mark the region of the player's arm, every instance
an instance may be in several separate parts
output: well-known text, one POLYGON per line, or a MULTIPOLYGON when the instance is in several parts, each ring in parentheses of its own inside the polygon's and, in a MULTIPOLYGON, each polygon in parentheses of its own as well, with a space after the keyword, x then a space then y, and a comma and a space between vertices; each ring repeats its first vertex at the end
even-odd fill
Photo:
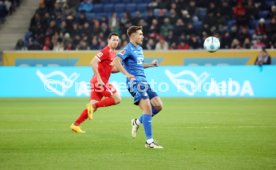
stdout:
POLYGON ((114 61, 113 59, 114 66, 117 70, 118 68, 118 71, 122 72, 128 79, 135 79, 135 76, 134 76, 126 71, 126 70, 121 63, 122 63, 122 59, 119 57, 115 57, 114 61))
POLYGON ((91 61, 90 64, 92 67, 93 71, 97 78, 97 80, 100 85, 104 85, 104 82, 102 80, 98 70, 98 63, 101 61, 100 58, 103 54, 104 53, 101 52, 97 53, 91 61))
POLYGON ((148 63, 144 64, 143 68, 144 66, 144 68, 157 67, 159 66, 159 64, 157 60, 153 60, 152 63, 148 63))
POLYGON ((116 73, 120 72, 117 68, 113 66, 112 71, 112 73, 116 73))

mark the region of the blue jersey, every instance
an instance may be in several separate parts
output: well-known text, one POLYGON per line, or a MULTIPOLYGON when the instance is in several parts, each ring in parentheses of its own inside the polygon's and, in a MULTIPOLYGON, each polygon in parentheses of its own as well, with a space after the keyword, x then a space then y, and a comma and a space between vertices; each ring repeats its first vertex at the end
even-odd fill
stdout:
POLYGON ((129 42, 122 51, 117 54, 117 56, 121 58, 123 63, 122 63, 127 72, 135 76, 137 80, 142 81, 146 81, 146 77, 144 71, 144 59, 143 50, 141 46, 135 46, 130 42, 129 42))
POLYGON ((148 83, 147 84, 146 77, 144 71, 144 59, 143 50, 141 46, 134 46, 130 41, 123 50, 116 55, 122 59, 122 63, 127 72, 135 76, 136 80, 131 80, 127 79, 127 83, 128 89, 130 93, 134 98, 134 104, 138 105, 140 100, 143 99, 147 99, 147 98, 151 99, 159 95, 152 89, 148 83))

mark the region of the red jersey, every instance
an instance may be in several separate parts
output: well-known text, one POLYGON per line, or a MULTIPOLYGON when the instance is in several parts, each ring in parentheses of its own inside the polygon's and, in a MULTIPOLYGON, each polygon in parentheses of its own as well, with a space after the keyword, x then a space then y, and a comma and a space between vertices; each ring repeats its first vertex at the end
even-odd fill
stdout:
MULTIPOLYGON (((108 81, 113 68, 112 63, 112 62, 116 56, 116 53, 112 51, 111 51, 110 47, 106 46, 97 54, 96 55, 97 59, 99 60, 98 67, 98 71, 103 82, 106 84, 108 81)), ((94 81, 97 80, 97 76, 94 74, 93 78, 92 78, 94 81)))

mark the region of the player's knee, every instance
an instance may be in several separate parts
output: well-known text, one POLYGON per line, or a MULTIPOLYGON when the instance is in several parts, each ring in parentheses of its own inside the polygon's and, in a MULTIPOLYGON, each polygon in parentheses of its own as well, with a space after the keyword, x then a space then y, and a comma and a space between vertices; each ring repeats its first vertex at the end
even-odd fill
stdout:
POLYGON ((144 113, 148 113, 152 114, 152 112, 151 105, 145 105, 144 109, 143 107, 143 111, 144 113))
POLYGON ((163 106, 161 105, 157 105, 159 106, 154 106, 155 109, 159 112, 162 110, 163 106))
POLYGON ((163 104, 161 103, 156 104, 158 105, 153 106, 159 113, 163 108, 163 104))

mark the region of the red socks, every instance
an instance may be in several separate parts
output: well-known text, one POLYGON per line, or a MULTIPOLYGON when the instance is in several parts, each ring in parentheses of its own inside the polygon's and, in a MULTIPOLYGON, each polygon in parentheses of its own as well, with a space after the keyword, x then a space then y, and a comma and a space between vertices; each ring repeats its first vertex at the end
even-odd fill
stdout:
MULTIPOLYGON (((93 106, 97 107, 95 109, 99 108, 100 107, 105 107, 110 106, 115 104, 115 102, 114 98, 110 97, 106 98, 105 99, 100 101, 94 104, 96 105, 93 106)), ((84 109, 81 114, 78 118, 74 123, 77 127, 78 126, 84 121, 88 118, 88 116, 87 109, 84 109)))
POLYGON ((115 102, 114 98, 110 97, 106 98, 105 99, 100 101, 96 103, 95 104, 96 109, 100 107, 105 107, 110 106, 115 104, 115 102))
POLYGON ((84 121, 88 118, 88 116, 87 109, 84 109, 79 117, 74 123, 77 127, 78 126, 84 121))

